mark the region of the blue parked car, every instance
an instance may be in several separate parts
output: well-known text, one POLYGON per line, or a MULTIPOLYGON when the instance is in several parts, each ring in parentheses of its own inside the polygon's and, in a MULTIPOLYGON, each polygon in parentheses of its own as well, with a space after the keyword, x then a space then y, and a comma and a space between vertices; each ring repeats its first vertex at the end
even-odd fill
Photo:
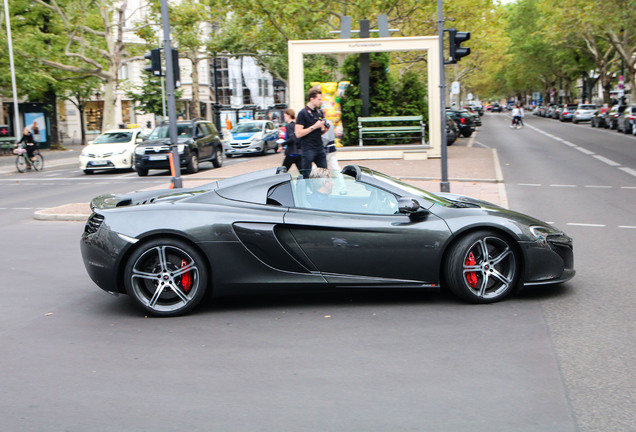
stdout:
POLYGON ((277 145, 277 141, 279 138, 279 130, 272 121, 264 120, 256 120, 252 121, 245 121, 238 124, 231 130, 231 138, 224 144, 226 156, 231 157, 234 155, 247 154, 256 154, 265 155, 270 149, 276 151, 277 145))

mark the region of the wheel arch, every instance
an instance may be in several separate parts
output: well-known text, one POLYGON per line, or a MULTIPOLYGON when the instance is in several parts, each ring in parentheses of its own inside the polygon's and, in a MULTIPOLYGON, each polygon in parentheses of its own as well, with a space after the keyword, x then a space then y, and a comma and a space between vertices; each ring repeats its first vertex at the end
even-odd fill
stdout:
POLYGON ((147 243, 157 239, 168 239, 177 240, 185 243, 192 247, 196 252, 200 254, 204 261, 208 275, 207 287, 206 288, 208 294, 212 292, 212 264, 203 249, 193 239, 182 232, 174 231, 166 231, 162 232, 151 232, 141 237, 133 246, 128 248, 122 255, 117 266, 117 285, 120 293, 126 294, 124 275, 126 264, 133 253, 147 243))
POLYGON ((439 264, 439 266, 440 284, 443 290, 446 284, 444 266, 448 257, 448 255, 456 243, 466 236, 478 231, 490 231, 501 235, 512 244, 518 257, 519 273, 519 278, 517 282, 517 285, 514 289, 515 293, 522 287, 525 273, 526 261, 526 257, 523 250, 518 241, 513 234, 499 226, 483 225, 481 226, 472 226, 457 232, 453 236, 445 245, 439 264))

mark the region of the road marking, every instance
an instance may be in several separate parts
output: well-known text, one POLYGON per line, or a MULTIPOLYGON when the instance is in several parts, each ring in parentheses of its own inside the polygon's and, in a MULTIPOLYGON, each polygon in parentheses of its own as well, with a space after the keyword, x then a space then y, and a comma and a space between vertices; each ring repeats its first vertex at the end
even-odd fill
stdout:
POLYGON ((566 223, 566 225, 571 226, 591 227, 606 227, 606 225, 602 224, 597 224, 579 223, 566 223))
POLYGON ((636 170, 626 167, 620 167, 619 169, 627 173, 633 175, 631 176, 636 176, 636 170))
POLYGON ((583 187, 588 188, 602 188, 609 189, 613 188, 612 186, 608 186, 594 185, 586 185, 583 187))
POLYGON ((636 189, 636 187, 630 186, 622 186, 621 189, 636 189))
POLYGON ((573 148, 585 154, 590 155, 595 155, 595 153, 587 149, 582 147, 577 146, 573 148))
POLYGON ((636 226, 620 226, 617 228, 628 229, 636 229, 636 226))
POLYGON ((564 144, 581 152, 587 155, 589 155, 604 163, 613 167, 617 167, 622 171, 626 173, 636 177, 636 170, 628 167, 622 167, 621 164, 612 160, 596 154, 588 149, 572 144, 572 143, 561 138, 553 135, 536 127, 531 125, 526 125, 535 131, 564 144))
POLYGON ((594 155, 593 157, 611 166, 612 166, 616 167, 622 165, 612 160, 599 155, 594 155))
POLYGON ((567 185, 555 184, 551 184, 550 187, 561 187, 574 188, 578 187, 575 185, 567 185))

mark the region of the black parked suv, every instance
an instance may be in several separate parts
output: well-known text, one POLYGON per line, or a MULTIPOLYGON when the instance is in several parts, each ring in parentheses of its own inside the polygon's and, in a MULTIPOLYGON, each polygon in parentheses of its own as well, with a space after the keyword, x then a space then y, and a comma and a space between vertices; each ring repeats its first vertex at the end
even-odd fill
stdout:
POLYGON ((446 113, 455 121, 457 125, 462 136, 466 137, 470 137, 475 130, 475 125, 474 118, 472 114, 465 110, 453 110, 447 109, 446 113))
MULTIPOLYGON (((177 121, 177 135, 181 167, 185 168, 187 173, 195 173, 199 171, 199 162, 211 161, 215 167, 219 167, 223 164, 224 153, 222 143, 217 129, 211 122, 200 120, 177 121)), ((135 169, 139 176, 146 176, 149 169, 170 169, 168 153, 171 151, 168 125, 165 121, 161 126, 157 126, 146 140, 137 146, 135 152, 135 169)))

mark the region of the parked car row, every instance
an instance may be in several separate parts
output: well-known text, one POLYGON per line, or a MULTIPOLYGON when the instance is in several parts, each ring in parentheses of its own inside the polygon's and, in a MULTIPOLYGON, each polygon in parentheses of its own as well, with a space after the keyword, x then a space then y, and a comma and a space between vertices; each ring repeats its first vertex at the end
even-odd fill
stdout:
MULTIPOLYGON (((231 138, 224 142, 213 122, 197 119, 177 122, 177 137, 180 165, 187 173, 197 173, 201 162, 211 162, 214 167, 221 167, 226 155, 230 157, 240 154, 264 154, 271 150, 275 151, 280 132, 273 122, 263 120, 247 121, 237 124, 230 132, 231 138)), ((156 127, 148 136, 141 128, 107 130, 82 150, 79 159, 79 167, 88 175, 100 170, 120 169, 129 170, 134 169, 139 176, 147 176, 150 169, 170 170, 171 143, 168 124, 163 124, 156 127)))
POLYGON ((460 134, 465 137, 470 137, 476 129, 477 124, 477 120, 481 126, 481 120, 479 114, 463 109, 458 110, 454 109, 447 109, 446 112, 448 117, 449 117, 454 121, 457 126, 459 133, 460 134))
POLYGON ((601 108, 595 112, 591 119, 591 126, 594 127, 614 129, 624 133, 636 135, 636 128, 635 124, 636 114, 636 106, 619 105, 615 105, 610 108, 601 108))
POLYGON ((562 121, 571 121, 574 123, 585 122, 589 121, 592 127, 613 129, 628 134, 630 133, 636 135, 636 105, 632 106, 622 105, 615 105, 610 108, 606 107, 600 107, 594 104, 580 104, 576 105, 572 104, 558 105, 553 104, 546 106, 538 106, 533 110, 533 114, 544 117, 558 119, 562 121))

